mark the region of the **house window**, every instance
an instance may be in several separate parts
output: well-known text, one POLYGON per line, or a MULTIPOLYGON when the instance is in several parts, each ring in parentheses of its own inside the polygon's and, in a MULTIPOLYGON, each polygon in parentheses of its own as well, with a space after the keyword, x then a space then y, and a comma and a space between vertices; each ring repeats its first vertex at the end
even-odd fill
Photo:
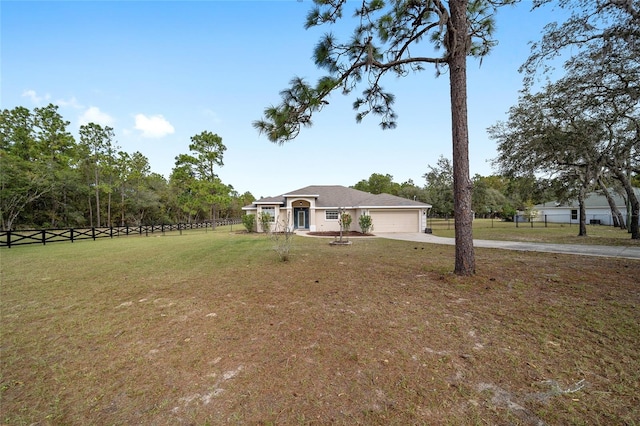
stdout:
POLYGON ((339 214, 338 210, 326 210, 325 213, 325 219, 328 220, 338 220, 339 216, 339 214))
POLYGON ((271 217, 270 223, 271 221, 271 223, 275 222, 275 207, 262 207, 262 212, 270 215, 271 217))
POLYGON ((577 220, 578 218, 578 210, 576 209, 572 209, 571 212, 571 219, 573 220, 577 220))

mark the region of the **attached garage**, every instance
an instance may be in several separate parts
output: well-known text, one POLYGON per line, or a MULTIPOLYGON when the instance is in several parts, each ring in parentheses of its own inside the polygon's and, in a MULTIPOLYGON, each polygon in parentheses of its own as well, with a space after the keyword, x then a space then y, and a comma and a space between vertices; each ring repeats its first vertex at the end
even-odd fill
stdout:
POLYGON ((384 210, 370 210, 369 213, 372 219, 374 229, 374 233, 390 233, 394 232, 413 233, 420 231, 419 221, 421 211, 416 209, 404 210, 397 209, 397 210, 386 209, 384 210))

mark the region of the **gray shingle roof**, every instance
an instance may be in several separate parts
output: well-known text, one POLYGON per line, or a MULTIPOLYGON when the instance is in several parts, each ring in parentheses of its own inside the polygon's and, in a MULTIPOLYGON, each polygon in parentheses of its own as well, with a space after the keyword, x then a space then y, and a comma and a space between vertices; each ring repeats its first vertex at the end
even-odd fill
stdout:
POLYGON ((279 204, 285 204, 285 199, 298 196, 314 196, 316 199, 316 207, 366 207, 370 208, 377 207, 405 207, 427 208, 431 205, 420 202, 388 194, 373 194, 351 188, 338 185, 313 185, 291 191, 276 197, 265 197, 253 203, 255 204, 264 204, 268 203, 279 204))

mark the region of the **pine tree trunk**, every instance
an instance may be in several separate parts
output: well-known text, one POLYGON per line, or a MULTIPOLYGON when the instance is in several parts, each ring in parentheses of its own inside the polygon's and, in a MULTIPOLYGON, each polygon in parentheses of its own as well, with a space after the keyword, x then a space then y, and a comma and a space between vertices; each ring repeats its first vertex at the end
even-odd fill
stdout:
POLYGON ((95 177, 95 181, 94 179, 95 187, 96 211, 97 228, 101 226, 100 206, 99 187, 99 180, 98 176, 97 165, 96 164, 95 177))
POLYGON ((475 258, 473 245, 471 200, 472 186, 469 174, 469 161, 467 107, 467 87, 466 66, 468 26, 466 13, 468 0, 450 0, 451 22, 447 30, 449 56, 448 60, 450 80, 452 123, 453 155, 454 214, 455 222, 455 273, 461 275, 471 275, 475 273, 475 258))

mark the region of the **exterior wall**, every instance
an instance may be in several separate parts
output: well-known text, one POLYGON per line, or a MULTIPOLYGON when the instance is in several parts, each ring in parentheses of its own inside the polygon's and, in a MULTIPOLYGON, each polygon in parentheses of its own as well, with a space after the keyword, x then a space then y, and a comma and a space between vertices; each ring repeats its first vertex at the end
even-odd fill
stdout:
MULTIPOLYGON (((338 219, 326 219, 326 211, 337 211, 339 208, 331 208, 327 209, 323 208, 321 209, 316 209, 314 213, 315 231, 320 232, 326 232, 339 231, 340 227, 338 219)), ((359 214, 357 214, 359 209, 345 209, 344 212, 351 215, 352 219, 350 230, 355 231, 360 231, 358 223, 359 214)))
MULTIPOLYGON (((579 207, 559 207, 557 208, 545 208, 537 210, 537 215, 534 221, 539 222, 544 222, 546 217, 546 221, 550 223, 579 223, 579 207), (571 210, 576 210, 578 214, 576 219, 572 219, 571 210)), ((613 222, 610 208, 586 208, 586 223, 589 224, 593 220, 599 220, 601 225, 612 225, 613 222)), ((626 209, 620 209, 621 212, 626 219, 626 209)))
POLYGON ((263 211, 263 207, 274 207, 275 213, 275 220, 270 223, 271 228, 272 232, 277 227, 281 227, 286 219, 286 209, 284 209, 279 205, 258 205, 256 212, 256 224, 257 232, 265 232, 261 225, 260 216, 263 211))

